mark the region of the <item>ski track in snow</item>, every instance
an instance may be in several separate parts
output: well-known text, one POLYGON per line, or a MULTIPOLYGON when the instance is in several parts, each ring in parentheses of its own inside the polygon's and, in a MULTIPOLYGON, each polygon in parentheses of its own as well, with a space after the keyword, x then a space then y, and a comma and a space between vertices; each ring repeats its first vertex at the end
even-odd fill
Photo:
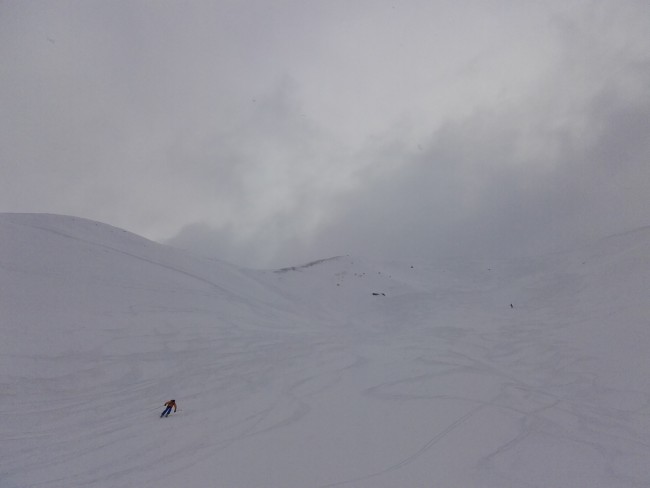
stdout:
POLYGON ((574 252, 509 263, 447 261, 438 263, 377 263, 345 255, 275 272, 256 272, 197 258, 101 224, 57 216, 0 214, 0 302, 3 312, 0 347, 0 437, 0 487, 151 487, 171 483, 192 488, 210 486, 241 488, 447 486, 472 488, 547 487, 650 487, 650 372, 647 291, 650 280, 650 232, 646 230, 610 238, 574 252), (163 401, 176 397, 180 411, 160 420, 163 401))

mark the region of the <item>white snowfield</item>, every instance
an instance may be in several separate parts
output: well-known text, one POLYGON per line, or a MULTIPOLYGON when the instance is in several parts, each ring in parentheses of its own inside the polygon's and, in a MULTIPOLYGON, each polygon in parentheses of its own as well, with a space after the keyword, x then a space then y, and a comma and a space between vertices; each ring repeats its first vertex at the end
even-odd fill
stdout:
POLYGON ((650 487, 650 228, 608 238, 568 253, 510 262, 376 262, 345 256, 280 271, 252 271, 193 256, 106 225, 77 218, 35 214, 0 214, 0 488, 148 487, 219 488, 431 487, 452 488, 605 488, 650 487), (179 411, 161 420, 164 401, 175 398, 179 411))

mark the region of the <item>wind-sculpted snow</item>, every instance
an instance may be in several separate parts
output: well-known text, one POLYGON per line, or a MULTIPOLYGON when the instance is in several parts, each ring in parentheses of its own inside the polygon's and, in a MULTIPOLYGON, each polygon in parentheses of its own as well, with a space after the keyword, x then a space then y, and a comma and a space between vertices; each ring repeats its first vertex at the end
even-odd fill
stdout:
POLYGON ((276 272, 244 270, 169 248, 106 225, 68 216, 0 214, 0 487, 155 487, 162 486, 246 488, 373 487, 564 487, 607 488, 650 486, 650 304, 650 230, 644 229, 606 239, 567 253, 509 262, 376 262, 346 255, 276 272), (175 398, 180 409, 164 420, 158 417, 168 399, 175 398))

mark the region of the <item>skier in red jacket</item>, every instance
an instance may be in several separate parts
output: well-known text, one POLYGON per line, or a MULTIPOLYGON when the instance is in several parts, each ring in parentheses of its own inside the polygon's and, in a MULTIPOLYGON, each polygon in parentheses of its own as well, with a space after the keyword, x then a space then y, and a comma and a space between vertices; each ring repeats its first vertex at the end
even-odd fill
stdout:
POLYGON ((173 407, 175 413, 177 409, 177 407, 176 403, 174 399, 172 399, 169 401, 164 403, 164 406, 167 408, 161 413, 160 417, 168 417, 173 407))

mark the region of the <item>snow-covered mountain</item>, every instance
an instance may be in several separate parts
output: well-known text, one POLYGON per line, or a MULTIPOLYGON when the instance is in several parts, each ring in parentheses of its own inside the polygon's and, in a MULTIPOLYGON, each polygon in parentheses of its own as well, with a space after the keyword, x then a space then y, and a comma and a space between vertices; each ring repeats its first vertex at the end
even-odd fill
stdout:
POLYGON ((650 228, 614 236, 566 253, 509 262, 376 262, 346 255, 277 271, 246 270, 167 247, 106 225, 77 218, 35 214, 0 214, 0 487, 183 487, 187 488, 436 487, 455 488, 566 487, 605 488, 650 486, 650 228), (180 410, 165 419, 158 418, 164 401, 175 398, 180 410))

